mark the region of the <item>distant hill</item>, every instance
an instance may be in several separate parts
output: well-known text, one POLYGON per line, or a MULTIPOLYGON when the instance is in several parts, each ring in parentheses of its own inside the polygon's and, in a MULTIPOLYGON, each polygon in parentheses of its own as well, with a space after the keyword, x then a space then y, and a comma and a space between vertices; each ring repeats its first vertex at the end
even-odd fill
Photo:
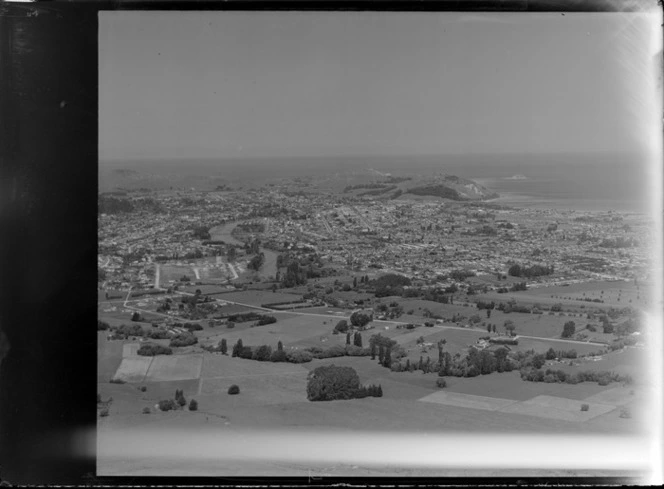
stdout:
POLYGON ((380 171, 370 168, 346 169, 332 173, 319 171, 309 174, 303 171, 299 176, 281 175, 273 171, 271 176, 265 172, 258 171, 242 173, 239 168, 208 167, 205 172, 184 164, 159 171, 158 167, 152 167, 150 172, 144 164, 140 170, 120 167, 112 168, 100 167, 99 176, 99 191, 103 192, 144 190, 193 189, 204 191, 266 189, 274 189, 287 192, 296 192, 331 193, 370 199, 445 199, 459 201, 472 201, 496 198, 498 194, 471 180, 448 174, 416 175, 402 171, 398 174, 380 171))
POLYGON ((439 198, 460 201, 471 201, 492 199, 498 197, 497 193, 471 180, 452 175, 441 174, 430 176, 394 176, 388 173, 379 178, 374 173, 368 181, 367 176, 356 179, 364 183, 355 183, 344 188, 343 193, 350 195, 368 198, 404 199, 426 197, 439 198))
POLYGON ((473 200, 484 200, 497 198, 498 194, 491 190, 471 180, 451 175, 438 175, 433 178, 425 182, 418 182, 414 180, 403 184, 402 189, 404 195, 413 194, 411 195, 431 196, 460 201, 473 200))

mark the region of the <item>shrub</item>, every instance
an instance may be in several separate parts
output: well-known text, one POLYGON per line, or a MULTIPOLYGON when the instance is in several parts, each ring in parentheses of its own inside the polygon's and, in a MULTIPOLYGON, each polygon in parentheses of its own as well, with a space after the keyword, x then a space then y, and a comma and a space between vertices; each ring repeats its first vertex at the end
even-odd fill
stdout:
POLYGON ((180 395, 177 400, 177 404, 181 407, 183 407, 187 404, 186 401, 185 397, 182 395, 180 395))
POLYGON ((227 328, 230 329, 234 328, 235 327, 235 323, 230 321, 227 324, 227 328))
POLYGON ((197 411, 198 409, 198 404, 196 400, 192 398, 189 404, 189 410, 192 411, 197 411))
POLYGON ((167 399, 169 400, 161 400, 158 402, 158 406, 159 410, 164 411, 176 410, 176 405, 174 401, 171 399, 167 399))
POLYGON ((321 366, 309 373, 307 387, 307 396, 310 401, 323 401, 339 399, 351 399, 355 396, 360 387, 359 377, 356 371, 350 367, 339 367, 331 365, 329 366, 321 366))
POLYGON ((142 392, 146 392, 147 388, 146 386, 142 386, 138 389, 142 392))
POLYGON ((305 363, 309 362, 313 359, 313 355, 309 352, 302 350, 291 350, 286 353, 287 361, 291 363, 305 363))
POLYGON ((589 411, 589 405, 587 404, 582 404, 581 407, 581 411, 589 411))
POLYGON ((436 381, 436 383, 437 387, 441 388, 445 388, 447 386, 445 378, 441 377, 438 377, 436 381))
POLYGON ((235 395, 240 393, 240 391, 239 386, 238 386, 234 384, 229 387, 228 392, 229 395, 235 395))
POLYGON ((109 416, 109 410, 106 408, 105 408, 101 410, 99 414, 100 417, 105 417, 109 416))
POLYGON ((104 321, 98 320, 98 331, 107 330, 110 328, 110 325, 104 321))
POLYGON ((151 409, 148 407, 144 407, 142 411, 143 414, 151 414, 151 409))

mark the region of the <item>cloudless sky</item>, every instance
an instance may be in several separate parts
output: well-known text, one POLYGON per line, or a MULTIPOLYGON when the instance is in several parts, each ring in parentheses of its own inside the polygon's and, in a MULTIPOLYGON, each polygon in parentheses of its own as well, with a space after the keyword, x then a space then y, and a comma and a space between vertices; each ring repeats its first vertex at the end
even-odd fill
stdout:
POLYGON ((605 13, 495 13, 285 12, 104 12, 100 14, 100 90, 99 95, 100 159, 214 158, 365 155, 423 155, 471 153, 580 153, 637 151, 643 144, 643 66, 653 60, 647 49, 652 23, 643 16, 605 13))

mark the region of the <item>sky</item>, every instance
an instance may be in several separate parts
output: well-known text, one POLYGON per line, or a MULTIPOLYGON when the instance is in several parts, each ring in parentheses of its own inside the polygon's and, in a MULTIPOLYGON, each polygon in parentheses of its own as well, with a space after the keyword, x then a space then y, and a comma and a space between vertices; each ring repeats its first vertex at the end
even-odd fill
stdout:
POLYGON ((653 58, 649 41, 655 23, 651 16, 609 13, 552 13, 309 12, 124 12, 100 12, 99 29, 99 96, 100 160, 200 158, 246 158, 361 155, 398 156, 402 155, 595 153, 640 151, 653 121, 646 116, 648 104, 646 70, 653 58))

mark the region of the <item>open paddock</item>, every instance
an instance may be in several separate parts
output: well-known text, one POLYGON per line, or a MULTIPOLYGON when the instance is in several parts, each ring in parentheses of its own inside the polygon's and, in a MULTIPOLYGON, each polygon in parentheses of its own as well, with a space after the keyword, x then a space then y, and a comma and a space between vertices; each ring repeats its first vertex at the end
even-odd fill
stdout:
POLYGON ((492 411, 500 410, 516 402, 514 400, 466 394, 461 394, 447 391, 439 391, 419 399, 420 401, 472 409, 478 409, 492 411))
POLYGON ((282 404, 308 402, 306 391, 306 371, 296 371, 291 373, 270 373, 251 375, 227 376, 202 379, 201 384, 200 397, 217 395, 217 404, 222 407, 234 407, 282 404), (239 385, 240 393, 232 396, 227 393, 229 387, 234 384, 239 385))
POLYGON ((115 374, 122 361, 123 353, 123 341, 106 340, 107 331, 99 331, 97 337, 98 344, 97 351, 97 376, 98 382, 108 382, 115 374))
POLYGON ((198 355, 160 355, 154 357, 146 374, 144 381, 149 382, 174 381, 196 379, 200 377, 202 366, 202 357, 198 355))
POLYGON ((162 264, 160 267, 160 281, 159 285, 163 287, 169 286, 172 282, 178 284, 184 284, 179 280, 184 276, 188 277, 193 283, 196 279, 193 268, 189 265, 162 264))
POLYGON ((349 309, 344 309, 332 307, 322 306, 313 307, 298 309, 297 313, 299 312, 322 315, 327 316, 337 317, 340 319, 348 319, 353 311, 349 309))
POLYGON ((139 392, 140 398, 150 402, 150 408, 160 400, 170 399, 174 399, 176 390, 182 390, 187 402, 192 398, 197 399, 200 379, 189 379, 185 380, 159 381, 157 382, 147 381, 134 387, 146 386, 146 392, 139 392))
POLYGON ((637 403, 641 404, 647 402, 649 397, 647 392, 642 388, 636 388, 633 386, 618 387, 614 387, 593 395, 586 398, 585 401, 592 403, 607 404, 607 405, 622 406, 632 403, 637 403))
MULTIPOLYGON (((241 330, 222 327, 216 327, 211 330, 217 330, 219 334, 208 337, 218 342, 222 338, 226 338, 230 348, 240 337, 246 346, 259 346, 266 343, 274 347, 280 339, 285 346, 302 346, 325 345, 327 342, 321 342, 321 337, 329 338, 330 344, 338 337, 345 341, 345 335, 333 335, 332 332, 337 322, 334 318, 330 318, 317 316, 297 315, 289 313, 276 313, 266 313, 277 317, 277 322, 266 325, 246 328, 241 330)), ((253 324, 253 321, 246 324, 253 324)))
POLYGON ((124 357, 113 378, 117 380, 121 380, 128 383, 139 383, 144 381, 153 358, 153 357, 134 356, 130 357, 124 357))
POLYGON ((556 351, 564 351, 575 350, 578 356, 600 352, 603 350, 603 346, 578 342, 573 343, 565 341, 558 341, 551 339, 539 339, 519 337, 518 340, 519 341, 518 345, 508 345, 512 351, 522 351, 533 350, 538 353, 546 353, 551 347, 556 351))
POLYGON ((185 292, 190 294, 194 294, 197 290, 201 290, 202 295, 207 295, 218 294, 223 293, 228 291, 227 286, 223 285, 203 284, 199 285, 190 285, 178 288, 180 291, 185 292))
POLYGON ((606 353, 596 360, 588 359, 576 359, 572 360, 574 365, 570 366, 567 360, 551 365, 550 368, 563 370, 568 373, 573 373, 586 370, 595 371, 612 371, 622 375, 630 375, 637 382, 645 382, 644 375, 647 371, 648 367, 644 361, 645 350, 638 348, 628 347, 624 349, 606 353))
POLYGON ((302 296, 298 294, 294 294, 279 292, 252 290, 245 291, 241 291, 226 293, 218 297, 222 300, 241 303, 260 307, 264 304, 269 303, 289 302, 302 300, 302 296))
POLYGON ((529 400, 512 404, 500 409, 505 412, 538 417, 557 419, 570 422, 584 422, 597 416, 607 413, 617 408, 615 406, 596 403, 585 402, 553 396, 542 395, 529 400), (589 404, 589 411, 581 411, 581 404, 589 404))

